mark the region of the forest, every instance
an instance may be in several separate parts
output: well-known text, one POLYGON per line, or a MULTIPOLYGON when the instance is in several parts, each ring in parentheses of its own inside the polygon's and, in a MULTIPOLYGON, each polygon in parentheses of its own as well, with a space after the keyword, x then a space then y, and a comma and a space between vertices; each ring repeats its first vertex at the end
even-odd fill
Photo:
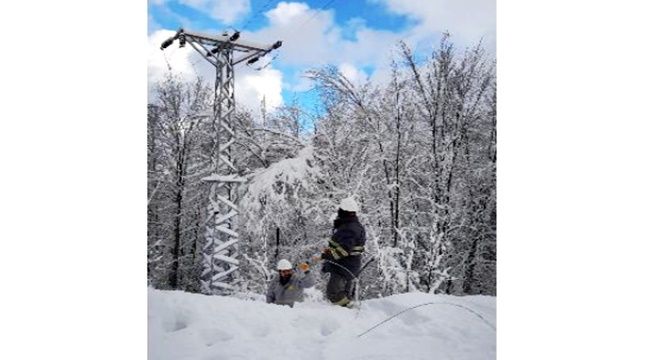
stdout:
MULTIPOLYGON (((235 116, 236 141, 233 147, 233 159, 246 181, 235 195, 240 211, 235 220, 240 235, 234 256, 239 260, 239 268, 232 276, 232 285, 241 293, 263 293, 279 259, 286 258, 295 263, 306 260, 326 246, 332 227, 332 217, 341 199, 352 195, 361 206, 359 217, 367 232, 365 259, 376 259, 361 275, 362 298, 373 298, 414 291, 459 295, 482 294, 496 296, 496 62, 480 45, 460 50, 446 37, 426 55, 418 56, 404 43, 396 44, 390 73, 384 81, 353 83, 333 67, 316 68, 307 73, 320 97, 321 109, 316 114, 291 103, 267 112, 262 102, 260 113, 237 105, 235 116)), ((212 118, 200 115, 212 111, 214 89, 208 80, 199 78, 187 83, 171 72, 158 86, 148 106, 147 149, 148 284, 153 288, 201 292, 200 282, 209 184, 201 180, 210 174, 213 130, 212 118)), ((319 277, 317 288, 325 286, 319 277)))

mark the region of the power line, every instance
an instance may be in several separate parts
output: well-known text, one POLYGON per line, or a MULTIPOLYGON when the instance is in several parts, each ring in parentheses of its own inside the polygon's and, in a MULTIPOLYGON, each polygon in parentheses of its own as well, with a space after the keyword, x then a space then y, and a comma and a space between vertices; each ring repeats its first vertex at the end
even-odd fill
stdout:
POLYGON ((266 11, 270 9, 271 7, 270 5, 279 0, 268 0, 257 12, 254 16, 250 16, 245 24, 243 26, 241 31, 246 30, 249 25, 257 18, 258 18, 261 13, 266 11))
POLYGON ((318 14, 318 10, 323 11, 329 7, 335 0, 330 0, 322 6, 317 9, 318 8, 313 8, 314 12, 310 18, 309 18, 304 22, 300 25, 298 27, 294 33, 295 34, 301 28, 316 17, 318 14))
MULTIPOLYGON (((314 11, 310 16, 296 27, 292 27, 287 29, 283 32, 282 37, 288 34, 288 39, 293 39, 300 30, 317 16, 321 12, 325 10, 333 4, 337 0, 324 0, 322 4, 310 9, 314 11)), ((246 29, 261 13, 270 9, 272 4, 278 0, 268 0, 254 15, 249 17, 249 18, 242 28, 242 30, 246 29)), ((265 64, 253 69, 257 71, 260 71, 268 67, 272 62, 278 58, 279 54, 277 54, 265 64)), ((300 15, 305 16, 310 13, 307 11, 300 15)))
POLYGON ((172 72, 172 68, 168 60, 165 52, 163 52, 163 56, 167 66, 169 72, 172 72))
POLYGON ((266 68, 275 60, 279 57, 279 54, 277 54, 273 56, 267 63, 256 68, 255 69, 256 71, 260 71, 266 68))
MULTIPOLYGON (((282 41, 288 41, 293 39, 298 34, 299 34, 301 29, 307 24, 319 15, 320 12, 324 11, 337 0, 325 0, 321 5, 313 8, 309 9, 314 11, 308 18, 297 26, 287 29, 283 32, 282 37, 287 35, 287 39, 282 41)), ((310 12, 305 12, 300 16, 304 16, 310 12)))

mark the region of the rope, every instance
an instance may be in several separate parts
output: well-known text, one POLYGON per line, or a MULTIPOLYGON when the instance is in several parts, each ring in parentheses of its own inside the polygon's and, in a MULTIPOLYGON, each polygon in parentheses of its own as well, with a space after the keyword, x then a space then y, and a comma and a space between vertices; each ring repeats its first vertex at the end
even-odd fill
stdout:
POLYGON ((357 337, 361 337, 371 331, 385 323, 402 314, 409 311, 423 306, 432 305, 448 305, 458 307, 468 311, 473 314, 479 318, 492 329, 496 332, 496 327, 486 320, 482 315, 475 311, 469 308, 462 305, 452 303, 442 302, 431 302, 417 305, 406 309, 399 312, 380 322, 364 332, 358 335, 357 337))

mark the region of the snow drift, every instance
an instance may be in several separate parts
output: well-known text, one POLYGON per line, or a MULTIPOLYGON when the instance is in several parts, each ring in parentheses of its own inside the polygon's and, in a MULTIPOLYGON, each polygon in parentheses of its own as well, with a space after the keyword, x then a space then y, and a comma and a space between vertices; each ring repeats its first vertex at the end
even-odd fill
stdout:
POLYGON ((420 293, 410 293, 363 301, 360 309, 350 309, 332 306, 322 301, 320 295, 313 289, 307 294, 305 302, 296 304, 293 308, 264 303, 261 296, 249 296, 248 300, 234 297, 207 296, 176 291, 165 291, 150 289, 148 296, 148 351, 150 360, 175 359, 200 359, 204 360, 237 359, 433 359, 496 359, 496 321, 495 296, 469 296, 461 297, 420 293), (393 315, 410 307, 426 303, 434 303, 405 312, 360 337, 364 332, 393 315))

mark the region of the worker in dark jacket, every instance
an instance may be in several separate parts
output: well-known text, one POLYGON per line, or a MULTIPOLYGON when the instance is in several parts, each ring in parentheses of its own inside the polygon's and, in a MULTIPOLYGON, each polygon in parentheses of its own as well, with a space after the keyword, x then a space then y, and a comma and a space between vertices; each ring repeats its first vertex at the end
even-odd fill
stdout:
POLYGON ((293 267, 288 260, 283 259, 278 262, 277 271, 278 269, 278 276, 271 280, 267 293, 266 302, 282 305, 288 305, 292 308, 296 301, 302 301, 303 297, 303 290, 314 285, 315 281, 310 271, 310 266, 306 263, 300 263, 298 267, 302 274, 294 275, 293 267))
POLYGON ((350 306, 353 293, 353 281, 358 275, 361 265, 361 256, 364 250, 366 240, 365 229, 360 223, 356 214, 359 210, 359 206, 353 198, 349 197, 342 200, 339 206, 338 215, 334 222, 333 233, 327 247, 321 255, 322 259, 326 260, 323 265, 323 272, 330 272, 330 277, 326 290, 326 296, 334 305, 350 306))

